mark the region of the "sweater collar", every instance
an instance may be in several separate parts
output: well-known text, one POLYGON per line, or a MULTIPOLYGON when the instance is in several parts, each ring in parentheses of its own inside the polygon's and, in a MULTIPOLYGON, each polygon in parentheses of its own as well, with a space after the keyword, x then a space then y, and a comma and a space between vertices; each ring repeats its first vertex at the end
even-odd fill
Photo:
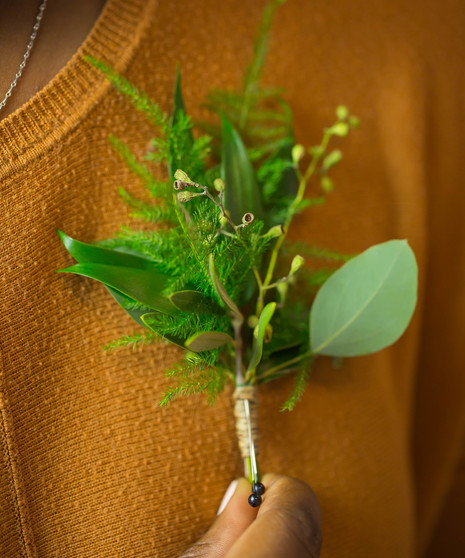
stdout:
POLYGON ((41 90, 37 93, 25 104, 0 122, 0 180, 20 169, 61 140, 77 126, 111 86, 107 80, 84 60, 84 55, 90 55, 107 63, 118 71, 125 71, 146 29, 151 22, 156 0, 108 0, 95 24, 82 45, 61 71, 41 90))

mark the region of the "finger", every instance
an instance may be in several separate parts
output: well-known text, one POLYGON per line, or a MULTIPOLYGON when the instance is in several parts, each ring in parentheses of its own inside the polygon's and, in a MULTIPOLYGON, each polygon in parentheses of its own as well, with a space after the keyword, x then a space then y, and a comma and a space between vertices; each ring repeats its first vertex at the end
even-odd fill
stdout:
POLYGON ((247 529, 231 548, 226 558, 242 558, 246 556, 252 558, 284 558, 288 557, 299 558, 318 558, 320 552, 322 539, 321 534, 321 515, 319 503, 311 488, 305 483, 294 478, 277 475, 265 475, 262 481, 266 488, 262 503, 256 519, 247 529))
POLYGON ((216 558, 225 557, 227 553, 235 542, 254 521, 257 515, 257 509, 251 508, 248 503, 248 497, 251 491, 251 487, 249 482, 244 478, 240 478, 233 495, 224 509, 204 536, 186 551, 182 554, 181 558, 216 558))

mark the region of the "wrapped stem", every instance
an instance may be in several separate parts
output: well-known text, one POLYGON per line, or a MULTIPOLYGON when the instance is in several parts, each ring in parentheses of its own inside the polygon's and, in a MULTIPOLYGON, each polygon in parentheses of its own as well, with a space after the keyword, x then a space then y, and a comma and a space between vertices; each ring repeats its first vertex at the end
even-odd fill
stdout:
POLYGON ((251 455, 250 438, 252 438, 254 452, 256 457, 259 451, 258 444, 259 439, 258 418, 258 396, 256 386, 249 385, 245 386, 236 386, 233 396, 234 402, 234 413, 236 424, 236 430, 240 452, 244 462, 245 475, 249 477, 250 481, 252 482, 254 475, 252 463, 252 459, 255 455, 251 455), (246 414, 250 415, 250 432, 249 429, 249 421, 246 414), (248 405, 248 414, 246 407, 245 401, 248 405))

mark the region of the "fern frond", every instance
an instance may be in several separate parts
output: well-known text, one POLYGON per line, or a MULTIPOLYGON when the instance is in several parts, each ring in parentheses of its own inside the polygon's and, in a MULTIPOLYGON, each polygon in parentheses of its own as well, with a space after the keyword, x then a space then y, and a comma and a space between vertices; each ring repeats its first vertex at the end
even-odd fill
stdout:
POLYGON ((244 77, 243 90, 244 100, 242 108, 240 120, 241 128, 245 126, 247 119, 249 110, 252 103, 252 97, 257 91, 265 63, 269 38, 269 33, 274 16, 275 11, 278 6, 283 3, 283 0, 274 0, 267 5, 264 12, 258 34, 254 46, 254 54, 252 62, 247 69, 244 77))
POLYGON ((149 332, 145 333, 137 333, 130 336, 125 335, 105 345, 103 348, 104 351, 111 351, 123 347, 131 347, 135 350, 137 346, 147 345, 151 343, 160 341, 161 337, 157 334, 153 332, 149 332))
POLYGON ((221 366, 217 365, 218 351, 208 351, 206 355, 203 353, 199 353, 200 360, 194 362, 184 361, 179 362, 175 367, 164 373, 169 377, 178 379, 177 383, 167 388, 164 393, 159 405, 164 406, 168 404, 176 398, 182 396, 189 396, 194 394, 206 392, 208 397, 208 404, 213 405, 219 393, 224 389, 227 377, 225 369, 221 366))
POLYGON ((193 313, 187 314, 183 314, 174 318, 168 315, 160 313, 153 313, 145 318, 147 324, 157 332, 161 336, 175 337, 184 340, 195 334, 202 332, 215 331, 223 331, 226 333, 231 333, 231 326, 229 321, 222 316, 214 313, 200 316, 193 313))
POLYGON ((157 223, 161 221, 166 221, 175 222, 176 219, 173 208, 169 204, 165 205, 161 205, 156 203, 149 203, 132 196, 128 191, 121 187, 120 186, 118 193, 124 202, 130 207, 137 211, 131 213, 132 217, 149 222, 157 223))
POLYGON ((281 411, 292 411, 297 403, 301 400, 308 383, 310 372, 310 365, 304 366, 296 373, 295 383, 294 387, 289 397, 281 407, 281 411))
POLYGON ((109 142, 121 158, 127 165, 132 172, 141 179, 144 184, 148 184, 155 181, 153 175, 146 165, 138 161, 136 157, 125 142, 119 139, 115 135, 110 135, 109 142))
POLYGON ((85 55, 85 60, 98 69, 107 77, 110 82, 120 93, 128 98, 136 109, 143 113, 150 122, 157 127, 164 129, 167 125, 168 120, 166 116, 157 104, 144 92, 140 90, 120 74, 105 63, 89 55, 85 55))

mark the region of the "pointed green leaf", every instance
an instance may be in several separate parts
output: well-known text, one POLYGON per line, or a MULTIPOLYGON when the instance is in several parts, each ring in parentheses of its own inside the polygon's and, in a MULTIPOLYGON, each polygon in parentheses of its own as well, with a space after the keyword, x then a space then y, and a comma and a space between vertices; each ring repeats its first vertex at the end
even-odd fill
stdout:
MULTIPOLYGON (((186 114, 186 110, 182 92, 181 77, 181 73, 179 65, 177 68, 175 85, 173 101, 173 112, 171 118, 171 125, 177 122, 177 120, 179 117, 180 113, 186 114)), ((193 142, 193 136, 191 130, 187 132, 191 138, 191 142, 193 142)))
POLYGON ((310 354, 308 350, 308 344, 302 344, 274 354, 271 357, 261 361, 257 368, 256 377, 258 383, 266 383, 289 373, 295 370, 304 362, 310 360, 310 354))
POLYGON ((224 303, 232 312, 236 318, 243 319, 242 315, 239 309, 229 296, 224 287, 220 281, 217 273, 214 261, 213 254, 209 254, 209 274, 214 286, 216 292, 219 297, 224 303))
MULTIPOLYGON (((176 126, 180 119, 186 115, 186 110, 182 93, 180 68, 178 66, 177 70, 173 102, 173 111, 171 116, 170 125, 172 127, 176 126)), ((182 163, 177 152, 177 146, 172 145, 170 149, 169 160, 169 175, 172 179, 178 167, 182 167, 182 163)), ((188 128, 184 131, 183 142, 186 147, 192 147, 194 140, 191 129, 188 128)))
POLYGON ((131 309, 127 308, 128 303, 129 304, 137 302, 135 300, 110 287, 106 286, 108 290, 122 309, 129 314, 132 319, 138 323, 143 326, 145 325, 141 318, 146 312, 147 314, 147 309, 131 309))
POLYGON ((280 354, 297 347, 308 346, 308 336, 305 336, 305 340, 298 336, 297 335, 294 341, 289 340, 287 341, 283 340, 279 340, 276 344, 274 335, 273 338, 270 342, 266 347, 266 354, 273 358, 280 354))
POLYGON ((193 335, 186 340, 185 347, 194 352, 199 352, 211 350, 220 347, 233 341, 232 337, 224 332, 211 331, 209 332, 201 332, 193 335))
POLYGON ((262 357, 263 351, 263 347, 266 329, 274 314, 276 307, 276 302, 273 302, 266 305, 260 315, 259 321, 254 338, 252 350, 252 354, 247 374, 253 374, 262 357))
POLYGON ((96 245, 85 243, 72 238, 58 229, 57 231, 65 247, 72 256, 80 263, 93 263, 117 266, 154 270, 161 278, 161 273, 156 270, 156 263, 134 252, 113 250, 100 247, 96 245))
POLYGON ((165 297, 160 294, 165 286, 165 276, 155 271, 145 269, 89 263, 82 263, 59 271, 62 272, 68 272, 92 278, 149 307, 168 314, 173 315, 179 314, 179 310, 165 297))
POLYGON ((204 314, 208 314, 221 312, 221 309, 215 301, 199 291, 189 290, 184 290, 175 292, 169 295, 168 298, 175 307, 182 311, 187 313, 204 314))
POLYGON ((290 129, 287 143, 281 147, 277 154, 280 159, 286 160, 290 163, 288 168, 285 169, 283 173, 282 186, 282 191, 287 193, 287 194, 295 196, 297 193, 299 182, 296 171, 294 167, 293 156, 293 150, 295 142, 292 131, 290 129))
POLYGON ((185 348, 184 344, 185 340, 179 337, 173 335, 167 334, 161 334, 159 330, 151 323, 153 318, 156 321, 160 314, 160 312, 150 312, 144 313, 141 317, 141 321, 143 325, 147 327, 151 331, 156 333, 168 341, 182 348, 185 348))
POLYGON ((263 213, 261 195, 256 183, 254 171, 246 149, 238 133, 228 119, 222 115, 222 145, 221 178, 225 181, 224 202, 225 208, 229 213, 233 222, 237 224, 241 223, 242 218, 245 213, 253 213, 256 219, 263 219, 263 213))
POLYGON ((372 247, 346 263, 326 281, 316 296, 310 315, 310 339, 312 352, 326 355, 343 357, 363 355, 377 351, 395 342, 405 330, 414 311, 417 295, 417 267, 414 255, 406 240, 392 240, 372 247))

